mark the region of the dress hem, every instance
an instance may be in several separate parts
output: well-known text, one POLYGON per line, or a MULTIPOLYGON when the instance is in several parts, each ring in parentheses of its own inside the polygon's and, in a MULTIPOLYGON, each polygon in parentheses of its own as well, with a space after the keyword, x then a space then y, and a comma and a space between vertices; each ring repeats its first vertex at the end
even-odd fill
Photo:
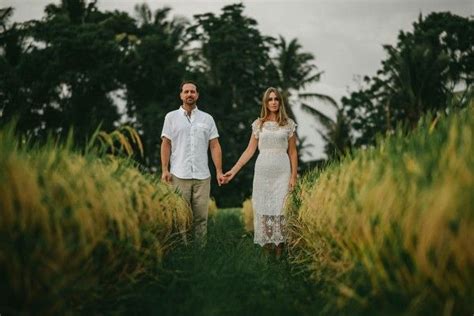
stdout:
POLYGON ((275 244, 273 245, 277 246, 281 244, 284 244, 285 242, 286 241, 272 242, 260 242, 254 241, 254 244, 256 244, 262 247, 266 245, 275 244))

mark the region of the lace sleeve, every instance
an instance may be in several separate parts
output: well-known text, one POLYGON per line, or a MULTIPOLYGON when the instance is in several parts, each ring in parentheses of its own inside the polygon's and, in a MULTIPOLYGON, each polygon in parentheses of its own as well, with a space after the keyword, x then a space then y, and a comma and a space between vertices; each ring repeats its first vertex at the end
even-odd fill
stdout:
POLYGON ((260 130, 260 126, 261 124, 260 119, 256 119, 252 124, 252 133, 255 137, 257 139, 259 138, 260 130))
POLYGON ((294 134, 296 130, 297 124, 292 119, 288 119, 288 138, 291 138, 294 134))

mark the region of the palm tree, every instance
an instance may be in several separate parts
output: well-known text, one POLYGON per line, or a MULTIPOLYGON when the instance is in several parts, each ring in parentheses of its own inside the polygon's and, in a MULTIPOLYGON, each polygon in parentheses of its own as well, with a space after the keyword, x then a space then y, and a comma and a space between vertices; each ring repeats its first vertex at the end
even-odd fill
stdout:
POLYGON ((302 102, 301 105, 303 110, 317 118, 324 128, 324 130, 316 130, 326 142, 325 148, 325 152, 328 158, 331 159, 340 157, 346 153, 351 151, 352 147, 352 139, 350 133, 350 126, 342 107, 340 107, 334 99, 326 95, 315 93, 303 93, 298 96, 303 99, 313 99, 322 100, 326 103, 331 105, 336 111, 336 118, 335 120, 314 107, 308 104, 302 102))
MULTIPOLYGON (((412 128, 416 126, 421 115, 431 109, 440 110, 446 105, 446 96, 449 94, 446 88, 448 64, 449 60, 447 55, 434 49, 425 43, 420 43, 416 44, 411 42, 401 49, 397 49, 388 45, 385 48, 389 55, 389 59, 383 62, 383 68, 380 72, 387 76, 384 87, 388 93, 389 97, 388 101, 393 109, 408 120, 412 128)), ((409 37, 406 41, 413 41, 409 37)))
POLYGON ((57 5, 51 4, 46 7, 47 11, 58 14, 59 13, 65 13, 74 24, 80 24, 84 23, 91 13, 97 9, 97 0, 90 1, 82 0, 61 0, 61 4, 57 5))
POLYGON ((296 38, 292 39, 288 44, 284 38, 280 35, 279 41, 276 45, 278 50, 278 54, 276 58, 276 62, 279 76, 279 87, 281 90, 283 100, 287 107, 290 117, 294 118, 292 106, 289 102, 292 90, 298 91, 304 88, 307 84, 319 81, 322 72, 315 72, 317 69, 316 65, 310 63, 314 60, 314 56, 310 53, 300 51, 302 47, 296 38))
POLYGON ((10 24, 10 20, 13 14, 14 10, 12 7, 9 7, 0 9, 0 58, 4 57, 6 62, 14 66, 18 64, 22 51, 23 40, 25 32, 21 29, 17 23, 10 24))
MULTIPOLYGON (((316 65, 312 64, 314 57, 311 53, 301 52, 302 47, 296 38, 291 40, 288 44, 284 38, 280 36, 277 46, 279 50, 276 60, 279 76, 279 84, 283 98, 290 116, 294 118, 292 106, 289 102, 291 91, 299 91, 311 83, 318 82, 323 72, 317 71, 316 65)), ((326 142, 325 151, 329 158, 341 155, 351 148, 350 127, 349 129, 348 121, 343 112, 334 99, 329 96, 318 93, 301 93, 297 95, 301 99, 315 99, 320 100, 332 105, 337 110, 336 121, 332 119, 313 107, 302 102, 302 109, 311 114, 325 127, 326 131, 318 131, 326 142)))
POLYGON ((181 51, 187 43, 183 40, 185 29, 188 23, 187 19, 179 17, 168 18, 171 8, 167 7, 160 8, 152 12, 147 2, 142 4, 137 4, 134 8, 136 17, 143 30, 141 31, 149 35, 155 35, 162 36, 174 46, 181 51))

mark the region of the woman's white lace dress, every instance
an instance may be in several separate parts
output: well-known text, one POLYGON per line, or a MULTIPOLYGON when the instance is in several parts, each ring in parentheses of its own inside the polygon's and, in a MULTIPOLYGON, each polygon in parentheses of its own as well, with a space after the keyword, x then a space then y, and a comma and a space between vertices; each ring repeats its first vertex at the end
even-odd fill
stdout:
POLYGON ((256 161, 253 183, 252 203, 254 214, 254 243, 261 245, 270 244, 272 243, 277 245, 286 241, 286 225, 283 210, 284 205, 289 189, 289 183, 291 170, 289 157, 287 152, 288 148, 288 140, 294 133, 296 126, 295 122, 289 118, 288 124, 284 126, 280 126, 275 122, 265 122, 262 127, 258 119, 252 123, 253 134, 258 140, 259 155, 256 161))

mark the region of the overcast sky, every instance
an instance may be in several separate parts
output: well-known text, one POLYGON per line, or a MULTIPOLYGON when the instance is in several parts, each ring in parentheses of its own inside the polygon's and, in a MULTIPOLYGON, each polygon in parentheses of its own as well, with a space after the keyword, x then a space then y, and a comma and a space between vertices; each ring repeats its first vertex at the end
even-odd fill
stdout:
MULTIPOLYGON (((356 87, 354 76, 374 75, 385 56, 382 44, 395 44, 399 30, 412 30, 412 24, 421 12, 425 16, 431 12, 448 11, 466 17, 474 15, 474 1, 460 0, 315 0, 288 0, 284 1, 254 0, 242 1, 245 6, 244 14, 253 18, 258 22, 258 29, 265 35, 277 36, 281 35, 287 39, 298 38, 304 50, 312 53, 315 57, 315 63, 324 73, 320 83, 308 88, 309 90, 325 93, 339 100, 342 95, 348 95, 347 91, 356 87)), ((153 10, 165 6, 172 7, 171 15, 180 15, 191 19, 194 14, 210 12, 218 13, 224 5, 239 2, 223 0, 218 1, 200 0, 145 1, 123 0, 99 0, 98 5, 101 10, 121 10, 133 14, 134 4, 146 2, 153 10)), ((0 0, 0 7, 11 6, 15 7, 14 21, 22 21, 41 18, 46 4, 61 1, 41 0, 0 0)), ((295 111, 300 123, 300 134, 306 135, 314 145, 313 158, 321 157, 322 141, 315 132, 315 123, 302 117, 301 111, 295 111)))

